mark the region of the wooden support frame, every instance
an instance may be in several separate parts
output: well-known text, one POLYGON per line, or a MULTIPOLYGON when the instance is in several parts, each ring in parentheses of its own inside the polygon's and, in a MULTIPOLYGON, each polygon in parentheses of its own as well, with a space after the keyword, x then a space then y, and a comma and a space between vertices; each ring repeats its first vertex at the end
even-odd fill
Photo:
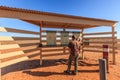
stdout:
MULTIPOLYGON (((70 24, 67 24, 64 26, 65 28, 63 28, 64 33, 66 30, 66 27, 67 29, 70 24)), ((66 53, 66 47, 63 48, 63 53, 66 53)))
POLYGON ((113 52, 113 64, 116 64, 116 58, 115 54, 115 50, 114 46, 115 48, 115 42, 114 44, 115 41, 115 37, 114 39, 115 36, 115 32, 114 34, 115 30, 114 31, 115 26, 112 26, 112 42, 113 50, 112 48, 113 52))
MULTIPOLYGON (((0 80, 2 80, 2 72, 0 67, 0 80)), ((1 60, 0 63, 1 65, 1 60)))
POLYGON ((21 33, 28 34, 39 35, 39 32, 30 31, 26 30, 23 30, 11 28, 0 27, 0 32, 8 32, 21 33))
MULTIPOLYGON (((82 52, 81 50, 82 58, 84 61, 84 55, 83 51, 84 53, 83 48, 85 47, 81 46, 81 48, 82 52)), ((83 43, 84 38, 83 40, 84 37, 84 29, 82 29, 82 45, 83 43)))
MULTIPOLYGON (((9 32, 20 33, 36 35, 40 35, 40 37, 39 38, 31 37, 12 37, 12 39, 11 40, 11 36, 6 37, 4 36, 0 37, 0 46, 3 47, 4 45, 13 44, 23 44, 25 45, 29 43, 34 43, 27 40, 38 40, 36 44, 37 45, 30 44, 29 47, 22 47, 18 48, 12 47, 11 48, 15 48, 13 49, 8 49, 2 50, 0 51, 0 55, 3 55, 4 55, 4 57, 2 56, 2 59, 0 59, 0 80, 2 79, 2 73, 1 69, 6 66, 13 64, 29 59, 28 56, 32 57, 36 55, 39 55, 40 59, 40 65, 42 65, 42 58, 49 56, 51 57, 52 56, 63 55, 67 55, 67 50, 66 52, 67 48, 66 46, 62 47, 63 50, 59 49, 56 49, 56 51, 62 50, 62 53, 66 53, 66 54, 56 53, 58 54, 42 54, 45 50, 42 48, 37 49, 38 43, 41 42, 42 44, 42 37, 43 39, 42 32, 45 31, 41 29, 44 28, 59 28, 63 29, 64 32, 66 27, 66 29, 82 29, 82 42, 83 44, 83 40, 88 39, 100 39, 102 38, 103 40, 107 39, 111 39, 112 41, 110 46, 112 49, 111 53, 112 51, 113 64, 116 64, 116 60, 115 41, 116 40, 115 33, 115 26, 117 22, 117 21, 106 20, 100 19, 90 18, 75 16, 67 15, 52 13, 36 11, 24 9, 20 9, 7 7, 0 6, 0 17, 7 18, 13 18, 22 20, 32 24, 40 26, 40 32, 36 32, 23 30, 7 28, 0 28, 0 32, 9 32), (107 26, 111 27, 112 31, 112 32, 93 33, 89 34, 84 34, 84 29, 92 28, 96 27, 100 27, 98 26, 107 26), (86 37, 85 39, 85 36, 98 35, 107 35, 105 34, 110 34, 113 36, 111 37, 86 37), (24 54, 20 54, 16 55, 15 53, 20 53, 16 51, 20 51, 23 50, 34 50, 31 52, 27 52, 24 54), (21 42, 22 39, 25 42, 21 42), (8 56, 8 52, 10 55, 12 56, 8 56), (11 58, 6 58, 9 57, 11 58), (43 23, 44 21, 44 25, 43 23), (7 54, 5 55, 3 54, 7 54), (27 55, 27 59, 26 57, 27 55), (15 15, 12 15, 13 14, 15 15), (13 41, 14 40, 16 41, 13 41), (11 53, 12 52, 14 53, 11 53), (2 62, 3 61, 5 62, 2 62)), ((82 58, 84 61, 84 50, 85 52, 84 46, 82 46, 81 49, 82 58)), ((102 53, 101 52, 103 51, 93 50, 87 50, 85 51, 98 52, 102 53)), ((52 52, 52 50, 48 50, 48 52, 52 52)), ((93 42, 91 43, 95 43, 97 42, 93 42)), ((59 47, 61 46, 57 46, 55 47, 59 47)), ((91 46, 94 47, 96 46, 91 46)), ((10 48, 10 45, 9 47, 10 48)))
MULTIPOLYGON (((1 66, 0 66, 0 80, 2 80, 1 77, 2 79, 2 75, 1 66)), ((0 59, 0 65, 1 65, 1 61, 0 59)), ((1 52, 0 50, 0 54, 1 56, 1 52)), ((1 47, 1 43, 0 45, 1 47)))
MULTIPOLYGON (((41 21, 40 24, 40 44, 42 41, 42 33, 43 21, 41 21)), ((42 65, 42 48, 40 48, 40 65, 42 65)))
MULTIPOLYGON (((98 32, 96 33, 88 33, 84 34, 84 36, 88 36, 95 35, 101 35, 112 34, 112 32, 98 32)), ((114 32, 115 34, 117 33, 115 32, 114 32)))
MULTIPOLYGON (((66 47, 63 48, 63 53, 66 53, 66 47)), ((64 27, 63 29, 64 33, 66 30, 64 27)))

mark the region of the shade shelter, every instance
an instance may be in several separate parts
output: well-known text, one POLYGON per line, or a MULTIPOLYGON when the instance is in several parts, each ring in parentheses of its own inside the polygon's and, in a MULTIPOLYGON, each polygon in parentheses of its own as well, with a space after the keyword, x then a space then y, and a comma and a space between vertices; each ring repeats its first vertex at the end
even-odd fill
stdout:
MULTIPOLYGON (((23 43, 22 41, 21 43, 15 40, 19 40, 17 39, 22 40, 40 40, 36 42, 42 42, 42 37, 46 37, 42 35, 43 34, 41 33, 46 31, 41 29, 43 28, 59 28, 64 30, 62 31, 66 31, 66 29, 76 29, 81 31, 82 36, 82 42, 83 42, 88 39, 90 44, 92 43, 96 44, 99 43, 106 44, 110 44, 110 49, 111 49, 110 53, 112 53, 113 59, 113 63, 114 65, 116 61, 115 56, 116 50, 115 52, 116 46, 115 48, 116 40, 115 33, 116 35, 115 29, 117 21, 107 20, 94 18, 90 18, 78 16, 69 15, 53 13, 48 12, 44 12, 32 10, 18 8, 14 8, 2 6, 0 6, 0 17, 3 18, 10 18, 19 19, 26 22, 39 26, 39 32, 34 32, 30 31, 22 30, 7 28, 0 28, 0 32, 14 32, 19 33, 17 32, 24 33, 40 35, 40 37, 38 38, 34 38, 12 37, 14 40, 15 41, 8 40, 9 39, 5 37, 1 37, 0 41, 0 45, 3 46, 7 44, 21 44, 23 43), (111 27, 111 32, 107 32, 89 33, 84 33, 85 28, 86 29, 98 27, 102 27, 101 26, 111 27), (106 39, 104 40, 111 39, 107 41, 100 41, 98 42, 99 39, 106 39), (88 36, 98 35, 99 37, 90 37, 88 36), (109 34, 112 36, 105 36, 109 34), (96 41, 92 40, 90 39, 96 39, 96 41), (99 35, 105 35, 104 37, 99 35)), ((5 57, 1 57, 0 62, 0 68, 4 67, 10 64, 11 64, 28 59, 29 58, 25 58, 29 55, 24 54, 16 55, 11 56, 11 57, 7 55, 8 54, 13 51, 23 50, 27 48, 22 48, 20 47, 14 50, 9 48, 10 49, 5 49, 1 47, 0 55, 5 57), (17 60, 14 60, 14 57, 15 59, 17 55, 17 60), (20 58, 21 56, 22 58, 22 59, 20 58), (5 55, 6 53, 6 56, 5 55)), ((82 49, 82 56, 84 59, 84 52, 87 51, 100 53, 104 52, 102 50, 88 49, 86 48, 97 48, 102 49, 102 46, 97 45, 88 45, 90 46, 84 46, 80 49, 82 49)), ((43 52, 42 48, 38 48, 40 49, 40 64, 42 64, 42 59, 43 55, 42 52, 43 52)), ((63 53, 65 52, 66 46, 63 46, 63 53)), ((59 55, 60 57, 60 54, 59 55)))

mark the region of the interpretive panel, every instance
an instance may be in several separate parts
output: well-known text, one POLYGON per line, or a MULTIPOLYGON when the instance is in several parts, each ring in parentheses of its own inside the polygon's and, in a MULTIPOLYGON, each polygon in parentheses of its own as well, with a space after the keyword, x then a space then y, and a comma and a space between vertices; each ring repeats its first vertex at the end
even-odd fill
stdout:
POLYGON ((56 32, 54 31, 47 31, 47 45, 52 45, 50 46, 55 45, 56 45, 56 32))
POLYGON ((69 41, 69 32, 61 32, 61 45, 68 45, 69 41))

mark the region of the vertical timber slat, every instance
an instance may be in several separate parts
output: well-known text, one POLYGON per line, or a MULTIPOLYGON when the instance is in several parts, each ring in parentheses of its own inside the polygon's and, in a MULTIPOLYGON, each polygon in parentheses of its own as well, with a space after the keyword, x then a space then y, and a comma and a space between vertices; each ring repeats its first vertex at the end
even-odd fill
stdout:
MULTIPOLYGON (((63 53, 66 53, 65 48, 66 50, 65 46, 63 49, 63 53)), ((63 28, 64 33, 65 32, 65 28, 63 28)))
MULTIPOLYGON (((2 80, 1 77, 2 79, 2 74, 1 69, 0 67, 0 80, 2 80)), ((0 63, 1 65, 1 61, 0 59, 0 63)))
MULTIPOLYGON (((1 65, 0 68, 0 80, 3 80, 1 79, 2 77, 1 73, 2 75, 1 70, 1 65)), ((1 59, 0 61, 0 66, 1 64, 1 59)), ((1 52, 0 50, 0 54, 1 56, 1 52)), ((1 47, 1 42, 0 45, 1 47)))
MULTIPOLYGON (((43 22, 41 20, 40 25, 40 43, 42 43, 42 30, 43 22)), ((42 65, 42 48, 40 48, 40 65, 42 65)))
MULTIPOLYGON (((82 29, 82 45, 83 43, 84 38, 83 40, 84 37, 84 29, 82 29)), ((81 48, 82 48, 82 52, 81 50, 82 54, 82 58, 84 61, 84 57, 83 48, 83 44, 81 48)))
POLYGON ((114 46, 115 48, 115 42, 114 44, 115 40, 115 36, 114 29, 115 26, 112 26, 112 40, 113 44, 112 42, 113 50, 112 48, 113 52, 113 64, 116 64, 115 55, 115 51, 114 46))

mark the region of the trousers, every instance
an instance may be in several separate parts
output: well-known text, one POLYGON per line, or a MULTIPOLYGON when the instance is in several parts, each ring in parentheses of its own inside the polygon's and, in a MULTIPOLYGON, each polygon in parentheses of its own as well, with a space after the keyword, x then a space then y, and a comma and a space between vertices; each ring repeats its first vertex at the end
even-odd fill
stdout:
POLYGON ((68 62, 68 66, 67 71, 70 71, 71 67, 72 61, 74 61, 74 72, 76 73, 78 69, 77 66, 78 68, 78 60, 79 54, 74 55, 70 54, 69 57, 68 62))

